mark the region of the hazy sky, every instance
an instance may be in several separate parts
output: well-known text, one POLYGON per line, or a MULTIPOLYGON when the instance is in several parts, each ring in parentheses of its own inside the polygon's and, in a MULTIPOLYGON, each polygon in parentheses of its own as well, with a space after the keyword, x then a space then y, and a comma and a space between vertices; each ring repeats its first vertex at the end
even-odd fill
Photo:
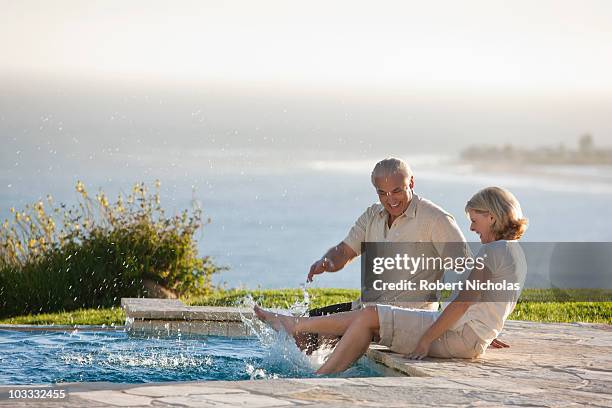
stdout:
MULTIPOLYGON (((205 197, 226 196, 220 208, 232 203, 259 174, 273 175, 247 192, 254 201, 274 182, 294 187, 290 174, 315 174, 324 184, 335 166, 353 168, 353 163, 367 163, 363 186, 369 189, 367 173, 373 160, 392 155, 408 159, 419 173, 430 156, 434 158, 430 168, 437 169, 438 154, 453 157, 469 145, 559 146, 575 147, 579 135, 592 132, 597 146, 612 146, 612 0, 403 1, 313 0, 175 0, 0 0, 0 220, 11 206, 19 207, 49 193, 70 198, 77 179, 89 186, 116 189, 157 178, 183 195, 170 191, 171 199, 190 197, 191 184, 206 189, 205 197), (214 190, 215 177, 236 183, 233 190, 220 182, 214 190)), ((447 182, 466 177, 431 171, 430 179, 447 182)), ((586 210, 566 209, 568 214, 602 212, 595 206, 586 210)))
POLYGON ((29 73, 69 76, 122 77, 183 80, 250 81, 274 81, 320 85, 408 86, 508 90, 574 90, 599 93, 612 91, 612 2, 607 0, 545 1, 369 1, 227 1, 132 1, 0 0, 0 73, 25 76, 29 73))
POLYGON ((132 167, 148 158, 151 168, 185 161, 184 152, 206 151, 215 166, 232 153, 265 148, 294 152, 282 162, 292 162, 307 151, 317 156, 354 153, 357 157, 438 152, 454 154, 473 144, 558 145, 574 146, 581 133, 592 132, 598 145, 612 145, 612 1, 367 1, 182 1, 0 0, 0 171, 10 180, 30 171, 54 177, 61 165, 65 174, 77 174, 93 163, 105 169, 109 161, 132 167), (172 149, 177 150, 176 158, 169 159, 172 149))
POLYGON ((611 169, 551 168, 552 176, 537 178, 522 168, 507 175, 470 174, 469 164, 444 165, 468 145, 575 146, 579 135, 592 133, 597 146, 612 146, 612 0, 450 0, 446 1, 272 0, 0 0, 0 220, 13 216, 8 208, 21 208, 52 193, 58 202, 74 203, 76 180, 83 180, 91 193, 100 188, 112 195, 130 189, 134 182, 162 180, 162 201, 169 210, 188 208, 192 196, 200 199, 213 222, 200 249, 232 267, 228 280, 268 273, 302 278, 308 265, 343 234, 366 205, 376 198, 369 181, 370 168, 377 160, 392 155, 407 159, 415 170, 418 191, 459 216, 468 195, 487 185, 511 186, 527 210, 534 239, 608 240, 611 169), (580 217, 599 214, 596 223, 585 223, 580 217), (282 254, 298 254, 289 265, 282 254), (320 226, 321 213, 328 220, 320 226))

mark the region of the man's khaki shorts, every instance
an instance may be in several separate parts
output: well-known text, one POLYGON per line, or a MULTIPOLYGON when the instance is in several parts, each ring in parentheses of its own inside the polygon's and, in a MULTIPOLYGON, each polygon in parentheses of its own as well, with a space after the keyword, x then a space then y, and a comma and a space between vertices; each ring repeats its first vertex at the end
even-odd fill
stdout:
MULTIPOLYGON (((409 354, 415 349, 421 337, 439 316, 439 312, 415 309, 408 309, 385 305, 377 305, 380 328, 380 344, 388 346, 392 351, 403 354, 409 354)), ((474 333, 468 323, 456 330, 448 330, 432 343, 428 355, 432 357, 447 358, 476 358, 484 353, 488 345, 474 333)))

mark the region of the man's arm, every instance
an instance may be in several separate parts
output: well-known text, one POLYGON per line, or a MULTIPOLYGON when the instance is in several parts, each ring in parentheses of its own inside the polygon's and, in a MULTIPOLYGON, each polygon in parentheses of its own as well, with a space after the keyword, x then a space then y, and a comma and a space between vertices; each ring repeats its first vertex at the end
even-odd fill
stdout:
POLYGON ((322 258, 312 264, 307 277, 307 282, 311 282, 314 276, 326 272, 335 272, 341 269, 350 261, 358 255, 350 246, 343 242, 340 242, 339 244, 331 248, 324 254, 322 258))
POLYGON ((448 214, 441 214, 434 221, 431 234, 431 239, 440 257, 444 258, 447 257, 457 258, 466 257, 471 257, 471 252, 469 246, 467 245, 465 237, 452 216, 448 214))
POLYGON ((361 243, 365 241, 367 225, 372 216, 373 211, 376 206, 374 205, 365 210, 355 223, 344 240, 337 245, 331 248, 325 253, 321 259, 312 264, 307 277, 307 282, 311 282, 314 276, 326 272, 335 272, 342 269, 347 263, 358 255, 361 247, 361 243))

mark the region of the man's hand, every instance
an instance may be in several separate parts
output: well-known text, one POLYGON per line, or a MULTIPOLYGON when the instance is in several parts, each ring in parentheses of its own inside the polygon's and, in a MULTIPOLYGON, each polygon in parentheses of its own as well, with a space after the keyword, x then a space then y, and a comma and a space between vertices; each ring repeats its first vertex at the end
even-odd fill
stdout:
POLYGON ((427 356, 431 345, 431 341, 428 340, 423 337, 422 336, 416 347, 413 351, 413 352, 407 355, 408 358, 413 359, 420 360, 427 356))
POLYGON ((501 341, 497 339, 494 339, 489 346, 491 348, 509 348, 510 346, 510 345, 501 341))
POLYGON ((349 261, 357 256, 356 252, 344 242, 340 242, 339 244, 331 248, 325 253, 321 259, 312 264, 307 277, 307 282, 312 282, 314 276, 326 272, 335 272, 343 268, 349 261))
POLYGON ((329 259, 324 257, 312 264, 309 272, 307 278, 307 282, 312 282, 314 275, 322 274, 327 271, 330 271, 333 267, 333 263, 329 259))

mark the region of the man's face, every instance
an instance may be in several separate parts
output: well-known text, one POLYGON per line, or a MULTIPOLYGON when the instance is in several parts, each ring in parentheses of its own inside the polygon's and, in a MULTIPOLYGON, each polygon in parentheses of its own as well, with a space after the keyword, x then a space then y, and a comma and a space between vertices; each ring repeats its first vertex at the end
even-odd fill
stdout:
POLYGON ((414 180, 412 176, 409 180, 404 175, 397 173, 378 177, 375 177, 374 182, 375 187, 381 203, 391 216, 396 217, 405 212, 412 198, 412 190, 414 186, 414 180))

